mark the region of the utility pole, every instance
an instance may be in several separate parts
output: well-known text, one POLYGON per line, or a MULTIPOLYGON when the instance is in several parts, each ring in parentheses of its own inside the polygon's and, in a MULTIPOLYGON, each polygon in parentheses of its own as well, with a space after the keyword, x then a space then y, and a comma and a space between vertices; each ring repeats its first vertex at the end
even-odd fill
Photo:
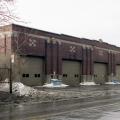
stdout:
POLYGON ((12 95, 12 63, 10 58, 10 70, 9 68, 10 72, 10 77, 9 84, 10 82, 9 86, 10 92, 12 95))
POLYGON ((14 54, 11 54, 10 59, 10 79, 9 83, 10 81, 10 87, 9 85, 11 95, 12 93, 12 65, 14 62, 14 54))

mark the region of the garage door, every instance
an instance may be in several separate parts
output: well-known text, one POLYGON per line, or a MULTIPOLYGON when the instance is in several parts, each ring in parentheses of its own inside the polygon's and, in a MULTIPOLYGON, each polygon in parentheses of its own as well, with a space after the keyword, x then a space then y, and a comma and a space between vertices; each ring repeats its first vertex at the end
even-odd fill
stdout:
POLYGON ((96 83, 101 83, 101 84, 106 82, 107 80, 107 64, 97 63, 95 63, 94 66, 94 79, 96 83))
POLYGON ((62 69, 63 75, 63 79, 62 77, 63 83, 73 86, 78 86, 80 82, 80 77, 81 73, 80 75, 81 71, 81 66, 80 62, 72 61, 65 61, 64 59, 62 69))
POLYGON ((21 71, 22 82, 25 84, 32 86, 37 85, 43 85, 44 81, 43 82, 44 78, 44 60, 40 58, 28 57, 24 57, 23 59, 22 57, 23 65, 21 71))
POLYGON ((117 80, 120 80, 120 65, 117 65, 116 68, 116 74, 117 80))

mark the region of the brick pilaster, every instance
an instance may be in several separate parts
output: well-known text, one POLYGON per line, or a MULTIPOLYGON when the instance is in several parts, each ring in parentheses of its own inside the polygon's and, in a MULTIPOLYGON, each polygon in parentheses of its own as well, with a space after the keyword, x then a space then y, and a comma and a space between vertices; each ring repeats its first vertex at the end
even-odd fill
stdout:
POLYGON ((112 68, 111 67, 111 62, 112 64, 111 59, 111 52, 109 50, 108 57, 108 68, 107 72, 108 70, 108 75, 111 75, 112 68))
POLYGON ((62 75, 62 55, 61 46, 61 42, 59 40, 57 43, 57 73, 58 75, 62 75))
POLYGON ((51 63, 51 43, 50 39, 46 41, 46 66, 45 64, 46 68, 46 73, 47 75, 51 74, 52 70, 51 66, 52 68, 51 63))
POLYGON ((90 52, 90 75, 94 75, 94 64, 93 53, 93 49, 91 47, 90 52))
POLYGON ((53 55, 51 55, 52 59, 51 63, 52 62, 51 66, 52 64, 52 75, 54 72, 57 73, 57 50, 58 52, 57 47, 57 43, 55 39, 52 39, 52 46, 51 50, 52 48, 52 53, 51 54, 53 55))
POLYGON ((86 54, 86 49, 83 45, 82 52, 82 59, 83 57, 82 64, 82 75, 86 75, 87 73, 86 74, 86 69, 87 63, 86 65, 87 61, 86 54))

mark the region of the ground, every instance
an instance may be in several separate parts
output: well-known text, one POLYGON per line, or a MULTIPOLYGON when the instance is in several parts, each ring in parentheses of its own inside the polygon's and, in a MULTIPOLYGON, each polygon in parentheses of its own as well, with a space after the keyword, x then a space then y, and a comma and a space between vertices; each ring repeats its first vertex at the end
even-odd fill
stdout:
POLYGON ((60 88, 45 88, 38 86, 33 88, 26 86, 21 85, 23 86, 22 87, 20 86, 21 90, 20 91, 16 89, 16 87, 13 88, 13 94, 9 94, 9 93, 4 91, 0 91, 0 119, 3 120, 54 120, 97 120, 95 119, 102 120, 119 120, 120 108, 120 85, 105 85, 85 86, 74 87, 60 88), (29 90, 26 93, 25 90, 29 90))
MULTIPOLYGON (((113 95, 119 95, 120 93, 120 85, 98 85, 94 86, 85 86, 75 87, 59 88, 50 88, 36 87, 32 88, 29 95, 20 95, 13 93, 14 94, 9 94, 9 92, 1 91, 0 92, 0 103, 3 104, 16 103, 33 102, 37 102, 54 101, 61 100, 78 99, 91 97, 92 98, 105 97, 109 96, 109 97, 113 95)), ((24 90, 25 92, 25 89, 24 90)))

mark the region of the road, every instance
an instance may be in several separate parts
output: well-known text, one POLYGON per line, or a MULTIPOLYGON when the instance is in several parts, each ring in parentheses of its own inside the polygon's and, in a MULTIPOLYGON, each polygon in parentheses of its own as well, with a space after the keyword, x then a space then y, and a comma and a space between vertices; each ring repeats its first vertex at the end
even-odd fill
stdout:
MULTIPOLYGON (((120 120, 120 102, 116 102, 118 103, 115 103, 103 105, 96 106, 92 107, 82 108, 78 110, 73 111, 59 115, 52 117, 54 116, 49 117, 49 120, 120 120)), ((39 118, 35 118, 34 120, 39 120, 39 118)), ((47 118, 46 120, 48 120, 47 118)))
POLYGON ((10 105, 0 106, 0 120, 118 120, 120 117, 120 96, 116 95, 115 96, 107 97, 93 98, 81 99, 77 99, 66 101, 68 100, 60 101, 55 101, 51 103, 52 102, 36 103, 28 104, 10 105))

